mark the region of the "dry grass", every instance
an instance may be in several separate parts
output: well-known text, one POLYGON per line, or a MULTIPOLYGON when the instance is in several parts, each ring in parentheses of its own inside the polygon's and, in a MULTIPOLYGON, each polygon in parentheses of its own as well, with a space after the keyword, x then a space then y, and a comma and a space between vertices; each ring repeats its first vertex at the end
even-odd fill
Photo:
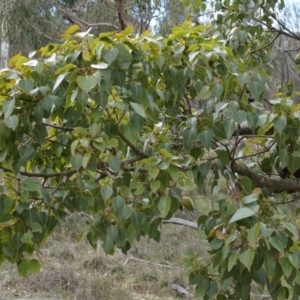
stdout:
MULTIPOLYGON (((0 269, 0 300, 13 299, 29 299, 39 300, 52 299, 119 300, 150 300, 157 299, 162 300, 179 299, 181 295, 176 295, 175 291, 171 289, 170 284, 175 282, 187 287, 187 274, 184 267, 183 253, 191 249, 197 252, 205 252, 195 230, 174 225, 167 224, 162 226, 161 242, 159 244, 154 241, 144 238, 134 244, 126 256, 117 250, 114 256, 106 256, 100 245, 95 252, 84 238, 79 244, 76 240, 78 232, 78 227, 71 225, 79 222, 78 216, 73 216, 71 220, 58 227, 43 247, 39 256, 42 263, 42 271, 38 274, 31 274, 25 279, 19 276, 15 266, 6 263, 0 269)), ((195 220, 197 214, 184 212, 182 217, 195 220)))

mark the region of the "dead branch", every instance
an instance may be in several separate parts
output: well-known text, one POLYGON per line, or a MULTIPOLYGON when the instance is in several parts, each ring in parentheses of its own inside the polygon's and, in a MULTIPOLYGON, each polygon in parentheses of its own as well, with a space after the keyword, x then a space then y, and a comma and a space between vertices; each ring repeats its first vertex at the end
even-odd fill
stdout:
POLYGON ((195 229, 198 229, 197 223, 193 222, 178 218, 172 218, 168 220, 163 220, 162 223, 169 224, 167 223, 172 224, 180 225, 188 227, 195 229))
POLYGON ((130 256, 129 257, 128 256, 123 264, 124 265, 128 264, 131 260, 137 261, 143 263, 153 265, 159 267, 167 268, 172 269, 177 269, 177 267, 175 267, 167 265, 162 264, 154 263, 151 262, 146 260, 140 259, 130 256))

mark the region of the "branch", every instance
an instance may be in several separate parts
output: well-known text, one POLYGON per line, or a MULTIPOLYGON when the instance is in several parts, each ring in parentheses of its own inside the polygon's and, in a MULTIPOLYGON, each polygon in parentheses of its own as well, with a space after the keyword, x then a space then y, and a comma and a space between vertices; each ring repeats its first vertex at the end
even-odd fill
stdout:
POLYGON ((256 172, 251 170, 243 164, 238 164, 234 161, 232 165, 232 170, 240 175, 249 177, 253 183, 254 182, 257 185, 261 187, 266 187, 272 190, 273 192, 278 193, 285 191, 289 193, 298 192, 300 192, 300 184, 298 181, 292 180, 276 179, 261 175, 256 172))
POLYGON ((60 42, 61 44, 61 40, 59 39, 54 38, 49 36, 43 32, 41 31, 35 26, 30 22, 27 22, 25 18, 24 17, 24 22, 25 20, 27 24, 37 31, 37 32, 50 40, 57 41, 55 42, 60 42))
POLYGON ((116 29, 120 29, 117 26, 112 23, 103 22, 95 23, 90 23, 83 21, 85 20, 80 19, 72 14, 68 12, 65 12, 64 16, 63 14, 63 18, 67 20, 71 23, 73 24, 77 24, 80 28, 92 27, 101 26, 107 26, 112 27, 116 29), (86 26, 83 26, 84 25, 86 26))
MULTIPOLYGON (((17 172, 21 175, 29 177, 44 178, 46 179, 56 177, 66 176, 70 176, 76 173, 78 171, 75 169, 69 169, 69 170, 62 172, 52 173, 46 174, 48 173, 34 173, 23 171, 21 171, 17 172)), ((10 169, 6 168, 0 165, 0 169, 8 173, 15 173, 10 169)))
POLYGON ((43 122, 42 124, 46 126, 51 127, 65 131, 72 131, 75 129, 72 127, 63 127, 47 123, 43 122))
POLYGON ((172 218, 168 220, 163 220, 162 223, 169 224, 167 223, 172 224, 180 225, 188 227, 195 229, 198 229, 198 227, 197 223, 193 222, 178 218, 172 218))
POLYGON ((250 154, 235 158, 234 159, 234 160, 238 160, 243 159, 250 157, 257 156, 264 153, 268 152, 273 147, 276 142, 274 142, 276 141, 272 142, 270 146, 263 150, 250 154))
POLYGON ((141 259, 136 258, 131 256, 132 257, 127 257, 127 258, 123 264, 124 265, 125 265, 132 260, 137 261, 139 262, 148 264, 160 267, 172 269, 177 269, 176 267, 168 266, 170 265, 165 265, 157 263, 152 263, 152 262, 141 259))
POLYGON ((149 155, 145 153, 137 147, 128 139, 127 138, 121 131, 119 131, 119 135, 124 142, 140 157, 143 158, 148 158, 149 156, 149 155))

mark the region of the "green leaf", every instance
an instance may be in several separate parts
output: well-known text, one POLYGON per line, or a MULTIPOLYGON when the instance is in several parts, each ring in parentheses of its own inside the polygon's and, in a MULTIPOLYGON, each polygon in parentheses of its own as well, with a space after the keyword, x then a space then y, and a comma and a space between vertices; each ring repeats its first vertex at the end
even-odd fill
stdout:
POLYGON ((247 121, 250 128, 253 132, 255 132, 257 125, 258 121, 258 117, 256 113, 252 113, 248 112, 247 115, 247 121))
POLYGON ((222 95, 224 91, 223 85, 219 84, 215 84, 217 85, 213 86, 212 91, 211 89, 212 96, 216 97, 218 101, 219 100, 220 100, 222 95))
POLYGON ((124 227, 120 227, 118 231, 118 234, 116 238, 115 239, 115 244, 119 247, 124 247, 126 242, 127 236, 127 232, 125 228, 124 227))
POLYGON ((290 262, 288 258, 289 257, 283 256, 281 258, 280 256, 279 262, 283 271, 284 275, 287 277, 289 277, 292 272, 294 268, 292 264, 290 262))
POLYGON ((109 168, 114 172, 116 172, 120 170, 121 162, 120 158, 115 156, 110 158, 109 157, 108 162, 109 168))
POLYGON ((151 181, 150 184, 150 188, 153 193, 157 192, 157 191, 161 185, 161 182, 158 180, 154 180, 156 181, 151 181))
POLYGON ((173 181, 176 182, 178 181, 179 177, 179 170, 176 166, 172 165, 173 166, 170 166, 168 170, 171 176, 173 181))
POLYGON ((30 263, 28 259, 22 259, 20 263, 18 265, 18 270, 19 274, 23 277, 26 277, 28 273, 30 270, 30 263))
POLYGON ((237 81, 242 89, 243 85, 244 87, 244 84, 249 83, 251 80, 250 76, 248 75, 250 74, 245 73, 243 74, 239 74, 237 77, 237 81))
POLYGON ((195 128, 191 128, 191 129, 188 128, 184 130, 182 134, 183 138, 183 146, 188 153, 193 146, 193 142, 195 141, 196 137, 196 130, 195 128))
POLYGON ((115 44, 115 48, 119 51, 118 52, 117 58, 120 60, 131 60, 131 55, 127 48, 122 44, 117 44, 116 46, 115 44))
POLYGON ((273 248, 275 248, 277 250, 282 253, 283 251, 284 253, 284 248, 279 238, 274 236, 270 238, 269 241, 273 248))
POLYGON ((292 155, 290 155, 288 161, 287 167, 290 173, 293 174, 300 168, 300 157, 292 155))
POLYGON ((264 91, 265 90, 265 86, 263 82, 257 81, 253 81, 249 83, 248 82, 247 87, 252 95, 255 99, 257 101, 259 101, 261 95, 264 91))
POLYGON ((264 266, 267 276, 267 277, 269 280, 271 282, 275 275, 276 261, 275 263, 274 257, 270 254, 271 256, 268 255, 264 256, 264 266))
POLYGON ((239 257, 239 252, 235 252, 231 254, 230 255, 228 261, 228 271, 229 273, 236 264, 239 257))
POLYGON ((9 212, 11 209, 14 203, 12 199, 7 196, 3 194, 1 195, 0 196, 0 216, 1 216, 9 212))
POLYGON ((161 218, 157 218, 151 222, 148 229, 148 235, 150 238, 154 238, 158 231, 158 227, 161 222, 161 218))
POLYGON ((112 48, 107 50, 106 50, 103 55, 104 58, 108 65, 110 65, 117 57, 119 52, 117 48, 112 48))
POLYGON ((167 216, 170 210, 171 206, 171 197, 168 196, 160 198, 158 205, 158 209, 161 214, 163 218, 167 216))
POLYGON ((119 207, 117 213, 118 211, 118 216, 121 222, 123 222, 130 218, 132 213, 132 211, 130 207, 126 205, 122 205, 124 206, 119 207))
POLYGON ((201 100, 205 100, 209 98, 211 95, 211 91, 209 87, 210 86, 203 86, 201 89, 200 94, 199 92, 198 96, 201 100))
POLYGON ((235 121, 232 119, 226 119, 224 123, 224 127, 227 139, 230 139, 235 130, 235 121))
POLYGON ((238 209, 235 213, 231 218, 229 222, 229 224, 237 221, 240 220, 247 218, 254 215, 255 213, 254 211, 246 207, 238 209))
POLYGON ((31 259, 29 262, 29 271, 33 273, 39 273, 40 271, 40 266, 41 268, 39 261, 36 259, 31 259))
POLYGON ((32 238, 33 236, 31 232, 28 232, 24 233, 21 239, 21 242, 26 244, 30 244, 32 242, 32 238))
POLYGON ((41 232, 43 231, 42 227, 39 223, 35 222, 31 222, 33 223, 30 223, 30 226, 33 232, 41 232))
POLYGON ((73 167, 77 170, 78 170, 82 167, 83 161, 83 156, 80 154, 76 154, 76 155, 71 157, 71 161, 70 161, 73 167))
POLYGON ((149 180, 155 180, 159 174, 160 171, 159 168, 155 167, 151 167, 148 171, 148 176, 149 180))
POLYGON ((244 189, 248 194, 251 194, 253 189, 253 187, 252 182, 250 178, 246 176, 244 176, 240 178, 240 183, 244 189))
POLYGON ((248 204, 252 203, 258 200, 259 199, 259 195, 257 194, 252 194, 250 195, 249 195, 245 197, 242 199, 243 203, 248 204))
POLYGON ((280 164, 282 168, 285 168, 286 167, 288 163, 289 157, 287 149, 283 149, 279 151, 280 164))
POLYGON ((97 85, 98 81, 96 77, 94 76, 78 76, 77 79, 77 83, 80 88, 87 93, 97 85))
POLYGON ((4 122, 6 126, 14 131, 17 127, 19 122, 19 120, 18 116, 14 115, 13 115, 9 117, 4 119, 4 122))
POLYGON ((20 263, 18 263, 18 271, 21 276, 26 277, 28 273, 28 272, 39 273, 40 269, 40 264, 38 260, 34 259, 29 260, 27 259, 21 259, 20 263))
POLYGON ((119 196, 115 197, 114 197, 112 201, 112 207, 113 207, 116 212, 120 207, 125 205, 125 199, 123 197, 119 196))
POLYGON ((15 99, 11 100, 9 100, 4 102, 3 109, 4 114, 5 118, 6 118, 10 117, 15 107, 15 99))
MULTIPOLYGON (((246 281, 242 280, 244 281, 238 281, 235 287, 235 292, 237 296, 237 299, 250 299, 251 286, 250 285, 251 281, 246 281)), ((248 279, 247 277, 246 279, 248 279)))
POLYGON ((82 164, 82 165, 84 169, 86 169, 91 158, 91 152, 86 153, 83 157, 82 164))
POLYGON ((104 185, 104 186, 101 187, 100 193, 102 197, 105 202, 112 196, 113 192, 113 191, 112 187, 104 185))
POLYGON ((102 246, 102 247, 106 254, 107 254, 112 250, 114 245, 113 240, 111 236, 106 236, 103 241, 102 246))
POLYGON ((29 93, 34 87, 34 81, 30 80, 21 79, 18 84, 19 88, 25 92, 25 93, 29 93))
POLYGON ((146 118, 144 107, 140 104, 132 102, 130 102, 131 107, 133 108, 135 112, 144 118, 146 118))
POLYGON ((257 239, 259 235, 260 231, 260 225, 261 224, 257 223, 252 227, 251 228, 248 233, 247 239, 249 243, 249 245, 253 248, 255 248, 257 245, 257 241, 258 243, 257 239))
POLYGON ((299 232, 296 226, 288 222, 282 222, 282 224, 288 231, 294 235, 294 237, 299 238, 299 232))
POLYGON ((66 76, 67 76, 68 72, 67 71, 65 72, 60 74, 57 78, 53 87, 53 92, 57 89, 66 76))
POLYGON ((142 220, 143 218, 141 213, 137 211, 138 212, 134 212, 131 216, 131 222, 135 229, 139 232, 141 230, 142 220))
POLYGON ((246 121, 247 117, 247 112, 242 110, 240 110, 236 111, 233 115, 233 120, 239 124, 240 124, 245 121, 246 121))
POLYGON ((139 85, 135 84, 133 85, 132 85, 130 89, 132 93, 132 97, 135 101, 140 102, 141 98, 141 97, 143 94, 144 89, 139 85))
POLYGON ((279 134, 283 134, 282 133, 285 128, 287 124, 287 119, 285 115, 283 115, 275 119, 274 124, 273 122, 274 127, 278 132, 279 134))
POLYGON ((208 150, 212 147, 211 146, 213 138, 213 130, 210 129, 200 132, 199 137, 200 141, 204 147, 208 150))
POLYGON ((41 187, 41 185, 37 182, 31 178, 27 178, 22 182, 22 186, 23 190, 28 191, 39 191, 41 187))
POLYGON ((122 87, 124 85, 126 78, 126 72, 123 70, 115 70, 112 72, 112 76, 114 85, 116 85, 122 87))
POLYGON ((298 269, 299 260, 297 254, 293 253, 289 254, 288 255, 288 259, 290 263, 291 263, 294 268, 298 269))
POLYGON ((249 272, 251 272, 250 271, 253 261, 255 254, 254 250, 250 248, 248 249, 239 255, 239 259, 241 263, 245 265, 249 272))

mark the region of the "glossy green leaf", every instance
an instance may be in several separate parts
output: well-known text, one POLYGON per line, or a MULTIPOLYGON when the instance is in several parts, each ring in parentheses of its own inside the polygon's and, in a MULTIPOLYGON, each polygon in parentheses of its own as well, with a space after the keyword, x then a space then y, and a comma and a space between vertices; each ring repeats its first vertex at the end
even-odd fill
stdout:
POLYGON ((84 91, 88 93, 91 90, 96 86, 98 82, 97 83, 97 78, 94 76, 78 76, 77 79, 77 83, 80 88, 84 91))
POLYGON ((132 102, 130 102, 131 107, 135 110, 134 111, 142 117, 145 118, 146 116, 144 108, 141 104, 136 103, 132 102))
POLYGON ((228 271, 229 273, 236 264, 239 258, 239 252, 235 252, 235 253, 230 254, 228 261, 228 271))
POLYGON ((120 158, 115 156, 116 157, 112 157, 108 159, 108 164, 110 169, 114 172, 116 172, 120 170, 121 162, 120 158))
POLYGON ((196 129, 192 128, 190 129, 185 129, 182 134, 183 138, 183 145, 186 151, 189 151, 193 146, 193 142, 195 141, 196 137, 196 129))
POLYGON ((269 241, 273 248, 274 248, 280 252, 282 252, 280 253, 284 252, 284 248, 281 242, 278 237, 271 237, 269 240, 269 241))
POLYGON ((34 87, 34 82, 32 80, 22 79, 21 79, 18 84, 18 87, 23 91, 26 93, 29 93, 34 87))
POLYGON ((258 239, 257 241, 260 231, 260 224, 258 223, 251 227, 251 228, 248 233, 247 238, 248 241, 250 246, 253 248, 255 248, 257 245, 258 239))
POLYGON ((240 74, 237 76, 237 80, 241 88, 242 87, 245 85, 245 84, 250 82, 251 80, 250 76, 248 75, 250 74, 245 73, 244 74, 240 74))
POLYGON ((9 100, 4 102, 3 109, 4 114, 5 118, 7 118, 11 116, 11 115, 14 110, 15 106, 15 99, 11 100, 9 100))
POLYGON ((213 132, 210 128, 209 130, 202 131, 199 135, 200 142, 201 142, 204 147, 208 150, 212 147, 211 146, 213 138, 213 132))
POLYGON ((23 190, 28 191, 39 191, 41 187, 41 185, 33 179, 31 178, 27 178, 22 182, 22 186, 23 190))
POLYGON ((71 163, 73 167, 77 170, 78 170, 82 167, 83 161, 83 156, 80 154, 76 154, 76 155, 71 157, 71 163))
POLYGON ((281 116, 275 119, 274 123, 272 124, 274 124, 274 128, 278 131, 279 134, 283 134, 282 133, 285 128, 287 124, 287 120, 286 116, 282 115, 284 116, 281 116))
POLYGON ((257 114, 248 112, 247 115, 247 121, 249 126, 253 132, 255 132, 257 125, 258 121, 258 117, 257 114))
POLYGON ((107 50, 106 50, 103 55, 104 58, 108 65, 110 65, 117 57, 119 52, 117 48, 112 48, 107 50))
POLYGON ((170 210, 171 206, 171 197, 167 196, 165 197, 160 198, 158 205, 159 212, 161 213, 162 217, 166 217, 168 214, 170 210))
POLYGON ((102 185, 100 192, 102 197, 104 201, 106 201, 112 196, 113 192, 113 191, 112 187, 104 185, 103 187, 102 185))
POLYGON ((260 97, 264 91, 265 89, 264 83, 259 81, 253 81, 249 83, 247 83, 247 87, 249 90, 251 94, 255 99, 257 101, 259 101, 260 97))
POLYGON ((245 265, 249 272, 251 272, 250 271, 253 261, 255 254, 254 250, 250 248, 240 254, 239 257, 240 262, 244 265, 245 265))
POLYGON ((126 72, 123 70, 115 70, 112 72, 112 76, 114 84, 121 87, 125 84, 126 76, 126 72))
POLYGON ((224 127, 227 139, 230 139, 235 130, 235 121, 232 119, 227 119, 229 120, 225 120, 224 125, 224 127))
POLYGON ((4 122, 6 126, 14 131, 17 127, 19 122, 19 119, 17 115, 11 115, 13 116, 9 116, 9 117, 4 119, 4 122))
POLYGON ((300 168, 300 157, 292 155, 290 155, 288 159, 288 162, 287 167, 290 173, 293 174, 300 168))
POLYGON ((241 208, 236 211, 232 217, 229 222, 230 223, 236 222, 236 221, 244 219, 254 215, 255 213, 254 211, 246 207, 242 208, 241 208))
POLYGON ((118 53, 117 58, 120 60, 129 60, 131 59, 131 55, 129 51, 128 50, 125 45, 121 44, 117 44, 114 48, 118 50, 118 53))

